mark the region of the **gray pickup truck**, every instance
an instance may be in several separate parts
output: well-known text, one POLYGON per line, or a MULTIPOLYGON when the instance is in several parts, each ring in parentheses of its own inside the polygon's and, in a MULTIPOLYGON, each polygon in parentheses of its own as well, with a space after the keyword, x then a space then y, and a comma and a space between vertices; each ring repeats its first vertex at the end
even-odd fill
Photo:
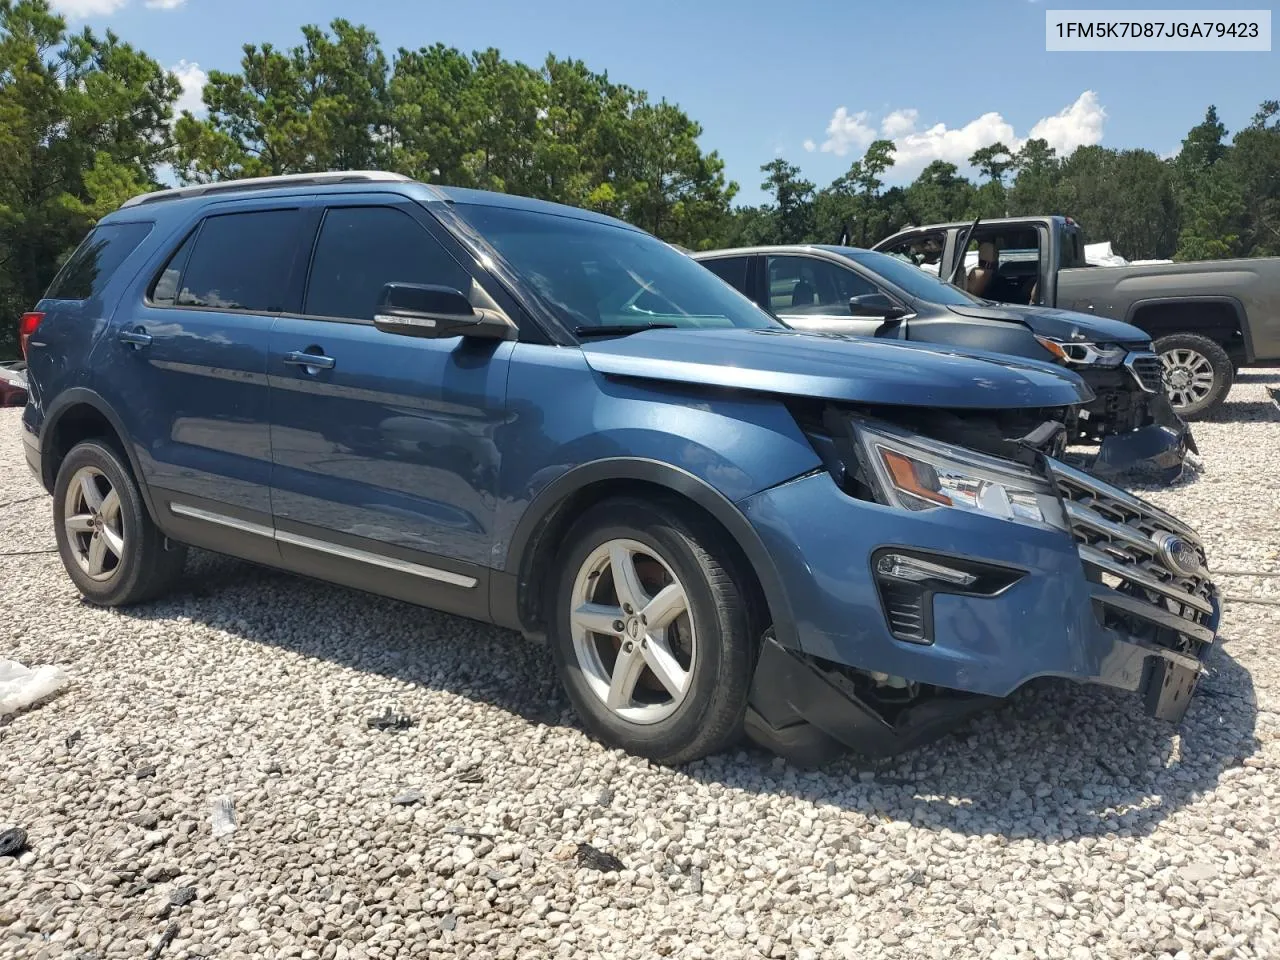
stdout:
POLYGON ((1240 367, 1280 360, 1280 258, 1098 266, 1085 263, 1083 228, 1069 217, 1036 216, 910 227, 879 242, 873 249, 906 257, 982 298, 999 302, 1059 307, 1125 321, 1150 334, 1163 363, 1165 387, 1174 408, 1186 419, 1200 418, 1223 403, 1240 367), (976 250, 978 263, 969 268, 964 254, 976 250))

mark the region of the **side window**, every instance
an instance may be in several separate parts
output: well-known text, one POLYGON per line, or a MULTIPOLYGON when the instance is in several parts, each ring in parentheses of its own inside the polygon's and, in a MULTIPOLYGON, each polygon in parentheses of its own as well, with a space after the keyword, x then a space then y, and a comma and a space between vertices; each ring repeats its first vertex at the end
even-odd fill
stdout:
POLYGON ((702 261, 702 265, 744 294, 748 293, 747 285, 749 257, 725 257, 710 260, 702 261))
MULTIPOLYGON (((177 305, 268 313, 277 313, 286 309, 285 301, 292 266, 298 252, 302 216, 300 210, 272 210, 217 215, 207 218, 196 236, 177 291, 177 305)), ((181 249, 171 263, 177 268, 181 249)))
POLYGON ((152 230, 152 223, 120 223, 101 225, 91 231, 58 273, 46 294, 48 299, 75 300, 86 300, 100 293, 115 271, 152 230))
POLYGON ((829 261, 806 257, 782 256, 768 258, 768 274, 770 305, 772 311, 779 316, 794 315, 848 314, 849 300, 854 296, 877 293, 877 288, 870 282, 851 270, 829 261))
POLYGON ((383 285, 394 282, 446 285, 467 292, 471 285, 471 277, 425 229, 410 216, 391 207, 367 207, 338 207, 327 210, 314 253, 304 309, 306 315, 347 319, 372 319, 383 285))
POLYGON ((915 265, 933 274, 938 276, 944 245, 945 236, 941 231, 914 236, 888 247, 878 248, 882 252, 908 259, 915 265))
POLYGON ((159 306, 174 306, 177 302, 180 281, 192 251, 198 231, 192 231, 177 251, 170 259, 160 275, 153 284, 149 297, 153 304, 159 306))

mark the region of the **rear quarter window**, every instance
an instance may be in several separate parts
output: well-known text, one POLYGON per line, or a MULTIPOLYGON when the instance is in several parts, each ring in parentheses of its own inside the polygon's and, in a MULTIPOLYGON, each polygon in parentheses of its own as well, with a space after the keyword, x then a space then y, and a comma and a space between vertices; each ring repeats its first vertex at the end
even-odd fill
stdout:
POLYGON ((748 292, 747 287, 748 266, 749 261, 747 257, 729 257, 710 260, 700 261, 705 267, 744 294, 748 292))
POLYGON ((86 300, 100 294, 116 270, 151 232, 153 223, 139 223, 100 224, 91 231, 58 273, 46 294, 46 299, 67 300, 86 300))

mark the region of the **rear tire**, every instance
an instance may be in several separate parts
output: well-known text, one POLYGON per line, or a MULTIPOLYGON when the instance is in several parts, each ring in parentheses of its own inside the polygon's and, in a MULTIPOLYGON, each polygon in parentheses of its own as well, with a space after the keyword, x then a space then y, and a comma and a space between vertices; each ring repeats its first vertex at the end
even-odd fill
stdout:
POLYGON ((1163 376, 1166 393, 1173 408, 1184 420, 1198 419, 1213 411, 1224 402, 1234 382, 1234 364, 1223 347, 1205 336, 1187 333, 1179 333, 1159 338, 1155 341, 1153 349, 1160 357, 1164 366, 1163 376))
POLYGON ((106 442, 91 439, 74 446, 58 469, 53 496, 55 532, 59 553, 69 575, 86 600, 100 606, 121 606, 151 600, 168 591, 182 574, 187 547, 176 544, 166 550, 166 540, 149 515, 136 482, 121 454, 106 442))
POLYGON ((676 507, 628 497, 606 500, 589 509, 572 527, 558 556, 549 639, 560 678, 587 732, 605 743, 664 764, 685 763, 725 749, 740 736, 757 655, 749 599, 732 576, 733 556, 719 528, 676 507))

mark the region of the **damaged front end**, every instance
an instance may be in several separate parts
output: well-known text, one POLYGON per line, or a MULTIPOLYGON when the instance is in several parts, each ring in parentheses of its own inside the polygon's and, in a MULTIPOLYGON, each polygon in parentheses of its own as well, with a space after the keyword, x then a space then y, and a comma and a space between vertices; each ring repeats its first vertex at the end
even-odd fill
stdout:
POLYGON ((1080 371, 1096 397, 1068 419, 1072 443, 1098 444, 1098 452, 1088 465, 1088 472, 1111 483, 1168 485, 1181 477, 1187 461, 1187 453, 1198 453, 1190 428, 1174 411, 1163 390, 1161 362, 1155 354, 1145 350, 1129 352, 1122 365, 1108 369, 1094 367, 1080 371))
POLYGON ((1185 525, 1143 501, 1060 461, 1065 430, 1053 417, 1031 426, 1030 411, 1016 417, 923 410, 893 413, 896 424, 826 407, 819 427, 810 415, 806 432, 821 453, 843 501, 877 505, 843 538, 847 555, 828 557, 832 526, 842 518, 831 491, 815 478, 763 496, 749 507, 769 533, 770 497, 794 510, 794 501, 822 502, 823 518, 812 525, 791 523, 785 533, 826 591, 808 599, 799 645, 782 644, 771 632, 764 641, 745 723, 752 740, 796 762, 814 765, 848 749, 872 758, 892 755, 944 735, 962 719, 995 703, 1038 677, 1060 677, 1138 692, 1150 716, 1177 723, 1187 709, 1218 627, 1219 606, 1200 542, 1185 525))

